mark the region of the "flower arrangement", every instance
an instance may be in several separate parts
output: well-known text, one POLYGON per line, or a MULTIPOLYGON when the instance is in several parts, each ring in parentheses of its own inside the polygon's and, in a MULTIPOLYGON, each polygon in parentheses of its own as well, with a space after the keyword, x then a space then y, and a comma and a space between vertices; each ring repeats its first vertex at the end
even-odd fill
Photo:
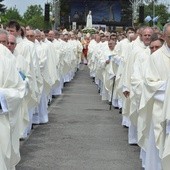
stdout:
POLYGON ((82 31, 83 33, 88 34, 86 33, 94 34, 98 31, 94 28, 89 28, 85 27, 82 31))

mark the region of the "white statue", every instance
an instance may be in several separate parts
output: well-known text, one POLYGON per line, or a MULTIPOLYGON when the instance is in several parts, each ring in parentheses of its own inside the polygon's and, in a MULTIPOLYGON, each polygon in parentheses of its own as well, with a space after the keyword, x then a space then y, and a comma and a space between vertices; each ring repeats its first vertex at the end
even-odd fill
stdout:
POLYGON ((88 15, 87 15, 86 28, 92 28, 92 17, 91 12, 90 10, 88 15))

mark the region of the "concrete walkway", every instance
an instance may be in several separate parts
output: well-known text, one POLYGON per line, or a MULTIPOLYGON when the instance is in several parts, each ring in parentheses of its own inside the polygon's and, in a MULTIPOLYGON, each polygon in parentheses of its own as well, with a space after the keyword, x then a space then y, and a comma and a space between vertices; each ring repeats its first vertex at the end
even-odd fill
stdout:
POLYGON ((40 125, 34 129, 29 139, 22 144, 21 149, 21 161, 17 167, 17 170, 141 170, 141 162, 139 158, 139 146, 129 146, 127 140, 127 129, 121 126, 121 115, 118 111, 113 109, 109 112, 109 105, 105 102, 102 101, 95 84, 94 84, 89 76, 89 71, 87 66, 82 65, 80 70, 76 73, 75 79, 64 87, 63 94, 54 100, 49 109, 49 123, 45 125, 40 125))

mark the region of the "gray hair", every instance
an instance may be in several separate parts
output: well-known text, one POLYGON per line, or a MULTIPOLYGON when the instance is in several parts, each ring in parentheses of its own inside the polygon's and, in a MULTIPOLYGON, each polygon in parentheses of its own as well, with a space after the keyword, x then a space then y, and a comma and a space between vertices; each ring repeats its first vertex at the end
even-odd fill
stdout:
POLYGON ((41 31, 39 29, 35 29, 34 32, 35 35, 40 34, 41 34, 41 31))
POLYGON ((4 30, 5 29, 0 28, 0 34, 4 34, 8 37, 9 34, 8 31, 4 30))
POLYGON ((170 23, 166 23, 163 28, 163 33, 165 33, 166 32, 168 27, 170 27, 170 23))
POLYGON ((143 26, 141 31, 143 34, 144 31, 148 29, 153 31, 153 28, 148 26, 144 26, 144 28, 143 26))

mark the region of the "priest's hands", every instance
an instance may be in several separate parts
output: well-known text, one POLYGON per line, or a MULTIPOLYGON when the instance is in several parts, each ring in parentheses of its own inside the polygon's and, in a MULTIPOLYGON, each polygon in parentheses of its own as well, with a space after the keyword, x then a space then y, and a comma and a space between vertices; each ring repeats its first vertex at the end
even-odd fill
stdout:
POLYGON ((130 92, 128 91, 124 91, 123 93, 126 98, 128 98, 130 96, 130 92))

